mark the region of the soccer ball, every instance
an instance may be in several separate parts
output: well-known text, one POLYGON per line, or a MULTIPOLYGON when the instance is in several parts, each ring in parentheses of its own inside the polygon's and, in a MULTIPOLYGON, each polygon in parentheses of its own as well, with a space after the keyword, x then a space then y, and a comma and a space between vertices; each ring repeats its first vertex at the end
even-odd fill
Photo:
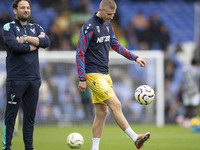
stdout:
POLYGON ((152 103, 152 102, 154 99, 155 95, 154 91, 150 86, 146 85, 142 85, 138 87, 135 91, 135 98, 138 103, 142 105, 147 105, 151 103, 152 103))
POLYGON ((74 132, 72 133, 70 133, 67 138, 67 143, 69 147, 73 149, 77 149, 81 147, 83 145, 84 141, 83 137, 80 133, 74 132))

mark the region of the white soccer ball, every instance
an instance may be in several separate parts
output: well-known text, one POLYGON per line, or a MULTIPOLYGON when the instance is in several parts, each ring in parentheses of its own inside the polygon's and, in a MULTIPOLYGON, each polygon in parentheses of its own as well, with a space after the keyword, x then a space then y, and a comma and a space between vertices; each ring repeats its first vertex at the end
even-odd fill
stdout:
POLYGON ((72 133, 70 133, 67 138, 67 143, 69 147, 73 149, 77 149, 81 147, 83 145, 84 141, 83 137, 80 133, 74 132, 72 133))
POLYGON ((135 98, 138 103, 142 105, 147 105, 151 103, 152 103, 153 99, 154 101, 155 95, 154 91, 150 86, 146 85, 142 85, 138 87, 135 91, 135 98))

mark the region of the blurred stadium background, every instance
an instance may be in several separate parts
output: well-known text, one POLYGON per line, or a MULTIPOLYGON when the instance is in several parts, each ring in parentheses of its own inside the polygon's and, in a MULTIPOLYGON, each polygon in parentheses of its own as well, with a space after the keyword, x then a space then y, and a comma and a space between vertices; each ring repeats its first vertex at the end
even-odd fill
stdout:
MULTIPOLYGON (((122 103, 123 110, 125 115, 130 122, 145 123, 150 123, 155 124, 157 120, 156 115, 161 114, 161 119, 166 123, 176 123, 176 117, 184 114, 184 108, 182 104, 181 89, 177 89, 175 93, 171 86, 175 78, 174 73, 177 68, 168 55, 169 51, 182 51, 178 57, 186 63, 190 63, 192 58, 200 59, 200 2, 196 0, 119 0, 115 0, 118 6, 116 14, 112 23, 117 37, 122 44, 131 50, 137 50, 138 53, 142 52, 147 60, 149 65, 146 70, 141 70, 135 63, 131 63, 120 58, 115 63, 115 58, 111 58, 110 71, 113 78, 114 86, 117 95, 122 103), (142 106, 136 103, 134 99, 134 91, 140 84, 149 84, 157 91, 163 92, 159 101, 164 102, 159 113, 156 108, 158 99, 156 98, 155 103, 147 107, 142 106), (164 68, 160 70, 156 66, 158 58, 156 56, 151 58, 144 55, 148 51, 152 55, 160 53, 162 60, 160 65, 164 68), (161 72, 161 90, 156 79, 158 76, 157 72, 161 72)), ((80 29, 84 22, 93 15, 94 12, 98 11, 100 0, 31 0, 32 17, 30 21, 40 24, 49 36, 51 41, 51 46, 47 49, 41 51, 41 67, 42 83, 36 119, 36 124, 56 124, 60 125, 81 124, 91 124, 94 112, 91 103, 90 90, 83 94, 77 90, 77 77, 76 68, 74 60, 77 41, 80 29)), ((6 104, 5 95, 5 48, 1 34, 3 25, 14 18, 12 10, 12 0, 0 0, 0 49, 1 53, 0 60, 0 117, 1 125, 6 104)), ((112 123, 114 122, 113 118, 109 114, 107 122, 112 123)), ((22 118, 22 113, 20 109, 20 118, 22 118)))

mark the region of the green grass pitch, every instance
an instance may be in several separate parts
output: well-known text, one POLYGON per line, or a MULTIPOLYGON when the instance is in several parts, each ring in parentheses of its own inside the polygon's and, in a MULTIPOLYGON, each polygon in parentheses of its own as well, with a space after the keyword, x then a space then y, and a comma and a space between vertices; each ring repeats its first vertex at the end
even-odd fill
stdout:
MULTIPOLYGON (((132 128, 136 131, 134 132, 140 133, 151 132, 151 138, 145 144, 142 150, 200 150, 200 133, 193 133, 189 130, 183 129, 176 125, 167 125, 162 128, 158 128, 152 125, 132 125, 132 128)), ((90 150, 91 144, 91 138, 92 134, 91 129, 91 125, 70 126, 66 127, 48 126, 40 126, 36 125, 34 135, 34 150, 71 150, 66 143, 66 138, 69 133, 74 132, 78 132, 82 134, 84 138, 84 145, 79 150, 90 150)), ((100 144, 100 150, 136 150, 135 146, 126 134, 116 125, 105 125, 100 144)), ((14 135, 12 145, 12 150, 23 150, 24 148, 22 135, 14 135)), ((1 132, 0 136, 2 136, 2 132, 1 132)), ((2 142, 1 145, 2 148, 2 142)), ((21 127, 20 130, 21 132, 21 127)), ((1 130, 2 131, 2 127, 1 130)))

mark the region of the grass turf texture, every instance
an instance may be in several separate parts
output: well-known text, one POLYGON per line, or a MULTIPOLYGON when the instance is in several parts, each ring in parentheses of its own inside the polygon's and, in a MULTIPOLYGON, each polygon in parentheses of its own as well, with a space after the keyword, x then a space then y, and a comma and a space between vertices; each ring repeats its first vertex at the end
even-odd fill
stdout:
MULTIPOLYGON (((162 128, 158 128, 152 125, 133 125, 132 128, 138 133, 144 133, 148 131, 151 132, 151 138, 147 141, 142 149, 145 150, 170 150, 168 149, 177 150, 200 150, 200 145, 199 141, 200 137, 200 133, 193 133, 189 130, 183 129, 176 125, 167 125, 162 128)), ((34 135, 34 150, 71 150, 66 143, 66 136, 72 132, 77 132, 81 133, 84 138, 84 143, 80 150, 90 150, 91 144, 91 135, 92 137, 91 129, 91 125, 73 126, 66 127, 48 126, 37 126, 36 124, 34 135)), ((103 132, 102 138, 100 144, 100 150, 130 150, 137 149, 133 143, 125 133, 116 125, 106 125, 103 132)), ((12 150, 23 150, 24 148, 22 136, 18 135, 14 135, 12 145, 12 150)), ((2 131, 0 135, 2 137, 2 131)), ((20 130, 21 132, 21 127, 20 130)), ((2 148, 2 143, 1 146, 2 148)))

